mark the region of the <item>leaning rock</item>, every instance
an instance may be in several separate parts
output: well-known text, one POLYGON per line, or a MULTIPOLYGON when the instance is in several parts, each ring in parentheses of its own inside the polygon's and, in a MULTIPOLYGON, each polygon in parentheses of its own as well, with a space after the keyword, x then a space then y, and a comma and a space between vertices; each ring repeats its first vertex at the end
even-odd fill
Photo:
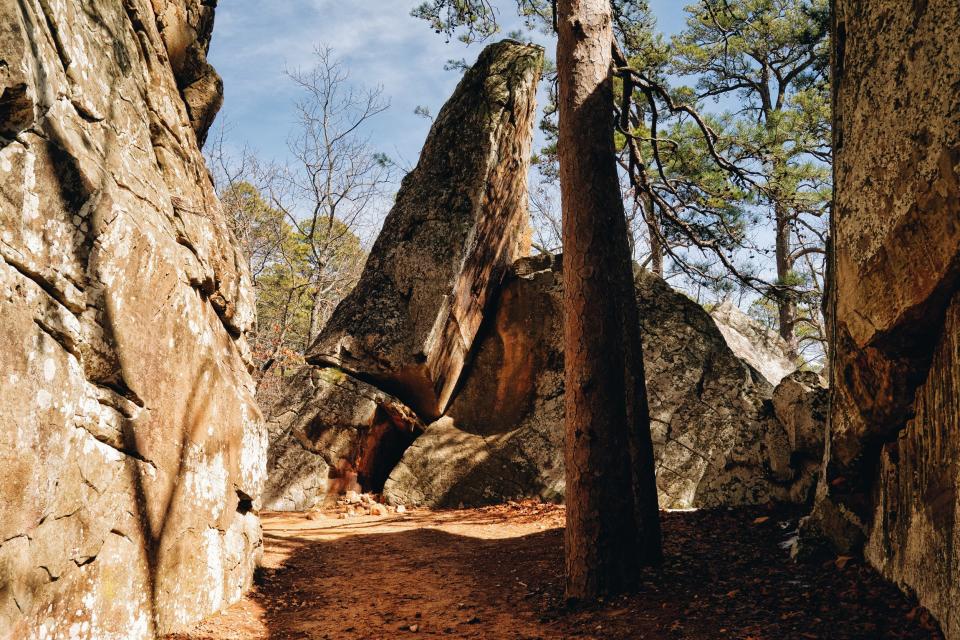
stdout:
POLYGON ((297 390, 297 395, 288 396, 268 420, 270 444, 268 458, 269 473, 263 495, 264 507, 276 510, 307 510, 322 504, 326 497, 346 493, 350 504, 363 502, 359 489, 363 486, 381 486, 403 451, 423 429, 420 421, 407 407, 391 396, 336 369, 306 366, 287 383, 287 390, 297 390))
POLYGON ((544 55, 540 48, 507 41, 487 47, 436 118, 416 168, 406 177, 355 289, 342 301, 309 352, 308 365, 284 387, 285 401, 271 419, 268 506, 277 509, 309 508, 330 494, 352 489, 377 491, 420 425, 412 410, 434 419, 445 408, 477 332, 484 309, 511 261, 526 250, 523 244, 527 227, 526 190, 536 87, 544 55), (372 450, 383 452, 374 460, 368 459, 372 450))
MULTIPOLYGON (((446 417, 436 422, 408 449, 387 482, 383 493, 389 501, 432 506, 491 503, 519 497, 561 498, 563 490, 563 370, 561 316, 562 293, 559 259, 533 258, 517 261, 490 319, 482 328, 476 354, 446 417)), ((760 503, 770 500, 803 501, 810 492, 819 453, 793 450, 788 432, 774 419, 769 400, 773 388, 755 369, 735 356, 711 317, 701 307, 654 276, 642 272, 636 282, 644 342, 644 355, 661 507, 678 508, 760 503)))
POLYGON ((0 2, 0 272, 0 485, 0 638, 148 638, 181 628, 238 600, 251 581, 261 544, 257 507, 264 470, 266 438, 252 392, 246 336, 255 316, 250 278, 215 197, 173 66, 179 47, 206 47, 213 3, 194 0, 74 2, 0 2))
POLYGON ((512 261, 527 251, 523 244, 527 227, 526 178, 529 162, 536 89, 543 61, 542 48, 505 41, 487 47, 459 84, 456 91, 438 115, 425 144, 417 167, 405 178, 355 289, 341 302, 307 355, 310 364, 335 366, 393 392, 424 417, 436 418, 444 411, 473 341, 489 298, 512 261))

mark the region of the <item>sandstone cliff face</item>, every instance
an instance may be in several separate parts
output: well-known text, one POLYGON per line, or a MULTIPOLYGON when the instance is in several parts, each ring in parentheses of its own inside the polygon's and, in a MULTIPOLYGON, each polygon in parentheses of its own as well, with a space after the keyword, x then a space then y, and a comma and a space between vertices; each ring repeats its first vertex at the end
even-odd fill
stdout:
POLYGON ((479 326, 486 305, 508 266, 529 249, 523 245, 528 227, 526 189, 536 92, 543 60, 542 48, 505 41, 486 47, 438 115, 423 148, 417 167, 405 179, 355 289, 340 303, 308 354, 309 363, 338 367, 394 393, 425 417, 436 418, 444 411, 479 326))
POLYGON ((245 336, 254 318, 252 289, 219 208, 197 145, 216 109, 218 95, 197 85, 217 83, 203 56, 212 24, 213 2, 196 0, 110 0, 87 2, 17 0, 0 4, 0 261, 0 361, 0 485, 0 638, 144 639, 194 621, 238 599, 250 581, 261 540, 256 505, 264 473, 265 437, 253 396, 245 336))
MULTIPOLYGON (((477 350, 446 416, 430 426, 407 450, 384 487, 385 498, 396 503, 447 506, 482 504, 520 497, 562 498, 564 487, 563 448, 563 367, 561 318, 562 292, 559 261, 536 258, 520 260, 502 290, 496 308, 480 335, 477 350)), ((802 501, 809 495, 822 449, 823 416, 809 414, 802 426, 789 428, 777 419, 770 401, 774 386, 731 350, 713 319, 701 307, 653 276, 641 273, 636 282, 660 501, 664 509, 762 503, 771 500, 802 501), (807 437, 810 424, 819 425, 821 439, 807 437)), ((803 414, 803 407, 793 405, 819 393, 822 406, 824 390, 808 379, 809 386, 785 394, 785 418, 803 414)), ((755 352, 751 359, 760 364, 766 360, 755 352)))
POLYGON ((355 289, 341 302, 308 354, 309 364, 285 385, 284 398, 270 416, 269 482, 265 498, 267 506, 278 509, 309 509, 330 494, 356 488, 377 491, 409 442, 424 428, 417 415, 433 419, 443 411, 456 384, 486 308, 510 262, 527 251, 524 242, 528 226, 526 190, 536 91, 543 59, 542 48, 506 41, 488 46, 462 80, 433 125, 416 168, 405 179, 355 289))
POLYGON ((949 0, 933 0, 906 6, 893 2, 836 0, 834 58, 835 95, 835 201, 832 238, 833 385, 828 454, 824 462, 825 484, 807 531, 826 535, 843 548, 866 542, 866 557, 886 575, 917 593, 919 600, 939 618, 948 637, 960 639, 960 569, 956 521, 958 505, 956 461, 960 432, 957 428, 957 293, 960 270, 960 47, 954 28, 960 21, 960 5, 949 0))

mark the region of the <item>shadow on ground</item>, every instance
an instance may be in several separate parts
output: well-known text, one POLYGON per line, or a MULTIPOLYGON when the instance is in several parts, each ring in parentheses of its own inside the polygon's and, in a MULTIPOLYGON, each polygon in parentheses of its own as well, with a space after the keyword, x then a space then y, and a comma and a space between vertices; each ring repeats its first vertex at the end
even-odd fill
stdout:
POLYGON ((920 608, 858 561, 827 558, 795 565, 780 546, 796 523, 794 512, 761 509, 663 514, 667 561, 662 571, 645 573, 639 593, 588 607, 569 606, 562 598, 562 516, 560 507, 528 514, 502 506, 476 510, 416 513, 409 516, 362 521, 324 520, 288 526, 266 519, 265 542, 268 551, 288 555, 280 567, 260 571, 257 587, 244 604, 255 609, 261 626, 256 635, 228 625, 235 608, 183 638, 331 639, 421 637, 514 639, 603 638, 740 638, 769 639, 816 638, 941 638, 933 620, 920 608), (546 529, 530 533, 531 526, 546 529))

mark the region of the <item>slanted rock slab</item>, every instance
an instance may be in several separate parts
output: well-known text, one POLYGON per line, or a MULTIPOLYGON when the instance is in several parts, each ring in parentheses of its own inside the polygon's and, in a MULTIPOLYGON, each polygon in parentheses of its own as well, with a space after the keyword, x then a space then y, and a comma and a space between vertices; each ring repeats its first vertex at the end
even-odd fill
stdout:
POLYGON ((535 95, 543 61, 542 48, 506 40, 486 47, 435 120, 416 167, 405 178, 355 289, 342 301, 307 354, 310 364, 337 367, 393 393, 425 418, 434 419, 444 412, 482 319, 484 309, 510 263, 526 253, 529 240, 526 183, 535 108, 535 95))

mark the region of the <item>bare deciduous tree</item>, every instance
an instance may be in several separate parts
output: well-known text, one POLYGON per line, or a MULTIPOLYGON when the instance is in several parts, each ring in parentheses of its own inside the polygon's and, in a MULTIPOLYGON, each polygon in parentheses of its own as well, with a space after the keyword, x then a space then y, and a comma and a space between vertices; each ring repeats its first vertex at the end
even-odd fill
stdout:
POLYGON ((375 151, 364 131, 370 120, 388 108, 390 102, 383 97, 382 87, 359 89, 351 82, 347 69, 328 46, 315 49, 316 64, 312 68, 288 71, 288 75, 303 93, 296 103, 297 127, 287 144, 294 162, 279 170, 275 179, 268 184, 271 205, 283 212, 304 243, 311 269, 310 306, 308 344, 314 340, 335 306, 354 284, 365 259, 363 252, 349 246, 351 237, 360 237, 377 222, 387 201, 394 166, 386 156, 375 151))
POLYGON ((258 327, 251 343, 258 370, 258 395, 267 407, 288 367, 297 365, 337 304, 355 284, 367 256, 361 239, 378 224, 390 202, 390 192, 395 164, 374 150, 365 131, 371 119, 389 107, 380 88, 359 89, 352 84, 346 69, 327 47, 316 49, 316 64, 308 69, 287 72, 301 93, 295 105, 297 119, 288 143, 291 160, 285 164, 260 162, 247 148, 233 154, 227 145, 227 128, 221 124, 205 150, 219 196, 249 267, 257 294, 258 327))

